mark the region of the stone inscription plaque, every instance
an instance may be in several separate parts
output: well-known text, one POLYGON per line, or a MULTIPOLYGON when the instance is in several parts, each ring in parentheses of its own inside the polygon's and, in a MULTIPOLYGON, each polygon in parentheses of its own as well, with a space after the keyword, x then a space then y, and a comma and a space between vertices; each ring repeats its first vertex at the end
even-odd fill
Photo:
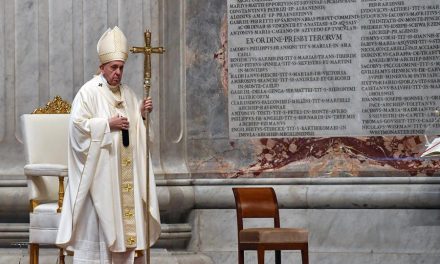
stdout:
POLYGON ((440 131, 440 124, 437 119, 436 110, 440 104, 440 3, 436 0, 266 0, 228 0, 228 58, 229 138, 282 137, 358 136, 411 135, 424 134, 427 128, 435 132, 440 131))

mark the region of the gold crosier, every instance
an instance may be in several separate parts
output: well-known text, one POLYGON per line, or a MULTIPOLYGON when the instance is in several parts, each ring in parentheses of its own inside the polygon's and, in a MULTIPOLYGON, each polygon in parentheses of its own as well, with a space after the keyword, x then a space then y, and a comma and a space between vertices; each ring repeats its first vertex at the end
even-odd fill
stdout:
MULTIPOLYGON (((144 91, 144 98, 148 98, 150 93, 151 83, 151 53, 163 54, 166 50, 162 47, 151 47, 151 32, 147 30, 144 33, 145 43, 145 47, 133 47, 129 49, 133 53, 144 53, 144 85, 143 83, 144 91)), ((146 131, 146 197, 147 201, 146 202, 147 206, 146 207, 148 211, 146 220, 147 222, 146 233, 147 231, 147 239, 146 252, 147 264, 151 263, 150 262, 150 214, 149 210, 150 206, 150 186, 149 163, 149 115, 148 110, 144 112, 146 131)))

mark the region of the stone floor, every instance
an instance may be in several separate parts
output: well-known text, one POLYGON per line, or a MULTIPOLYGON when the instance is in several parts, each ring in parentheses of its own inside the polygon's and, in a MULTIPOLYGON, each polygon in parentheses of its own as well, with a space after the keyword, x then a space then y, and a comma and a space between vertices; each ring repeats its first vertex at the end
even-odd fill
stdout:
MULTIPOLYGON (((204 255, 187 252, 170 252, 166 250, 162 249, 151 249, 151 264, 213 264, 212 260, 208 257, 204 255)), ((0 248, 0 264, 20 264, 29 263, 29 257, 27 248, 0 248)), ((41 248, 40 251, 40 264, 58 264, 58 249, 52 248, 41 248)), ((66 264, 72 264, 72 257, 67 256, 66 259, 66 264)))

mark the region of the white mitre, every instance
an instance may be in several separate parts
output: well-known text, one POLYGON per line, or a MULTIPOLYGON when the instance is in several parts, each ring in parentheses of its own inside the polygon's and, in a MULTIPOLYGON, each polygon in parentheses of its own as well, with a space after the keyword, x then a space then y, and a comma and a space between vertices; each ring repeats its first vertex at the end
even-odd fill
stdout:
POLYGON ((98 42, 97 46, 97 50, 99 58, 101 65, 111 61, 119 60, 120 61, 126 61, 128 56, 128 49, 127 40, 125 36, 121 30, 116 26, 112 29, 108 29, 101 37, 98 42))

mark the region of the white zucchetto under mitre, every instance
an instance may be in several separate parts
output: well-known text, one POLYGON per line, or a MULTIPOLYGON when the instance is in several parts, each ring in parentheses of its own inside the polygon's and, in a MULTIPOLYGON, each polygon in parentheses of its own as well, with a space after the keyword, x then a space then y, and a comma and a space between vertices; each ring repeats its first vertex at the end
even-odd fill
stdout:
POLYGON ((128 55, 128 49, 127 40, 125 36, 121 30, 116 26, 112 29, 108 29, 101 37, 98 42, 97 47, 99 58, 101 65, 111 61, 119 60, 126 62, 128 55))

